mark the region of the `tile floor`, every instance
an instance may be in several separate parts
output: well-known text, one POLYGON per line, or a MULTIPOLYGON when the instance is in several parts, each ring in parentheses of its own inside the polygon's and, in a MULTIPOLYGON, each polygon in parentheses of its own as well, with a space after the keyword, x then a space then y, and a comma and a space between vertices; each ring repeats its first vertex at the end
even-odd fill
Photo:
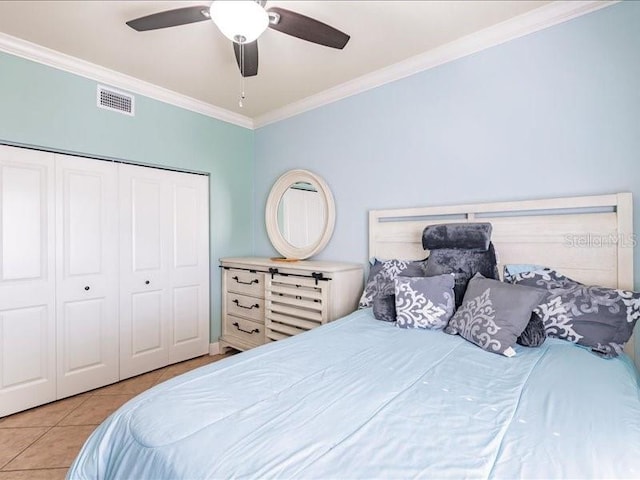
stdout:
POLYGON ((169 366, 101 388, 38 407, 0 419, 0 480, 49 480, 64 479, 68 468, 91 432, 108 416, 128 400, 151 387, 178 375, 228 356, 228 355, 204 356, 169 366))

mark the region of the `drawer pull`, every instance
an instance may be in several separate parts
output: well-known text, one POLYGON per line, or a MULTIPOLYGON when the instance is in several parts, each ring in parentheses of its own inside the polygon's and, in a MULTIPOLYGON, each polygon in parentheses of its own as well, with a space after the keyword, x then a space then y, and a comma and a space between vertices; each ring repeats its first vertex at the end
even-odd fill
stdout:
POLYGON ((259 304, 256 304, 258 303, 249 306, 241 305, 238 299, 234 299, 233 302, 234 303, 240 308, 242 308, 250 310, 254 308, 259 308, 259 304))
POLYGON ((250 334, 258 333, 261 331, 257 328, 256 328, 252 330, 251 331, 242 329, 239 325, 238 322, 234 322, 233 324, 239 331, 250 334))
POLYGON ((247 285, 251 285, 254 283, 259 283, 259 281, 258 279, 254 279, 249 282, 246 282, 239 280, 240 279, 236 276, 235 276, 231 278, 237 282, 237 283, 247 285))

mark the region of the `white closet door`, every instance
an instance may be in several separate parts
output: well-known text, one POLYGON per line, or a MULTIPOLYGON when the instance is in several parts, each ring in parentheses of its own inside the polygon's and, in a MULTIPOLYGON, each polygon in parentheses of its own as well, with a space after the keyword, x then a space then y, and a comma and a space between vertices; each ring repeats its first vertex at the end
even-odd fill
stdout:
POLYGON ((209 245, 208 176, 170 172, 165 172, 171 186, 171 234, 173 247, 170 252, 170 303, 172 307, 170 318, 170 363, 176 362, 207 353, 209 341, 209 245))
POLYGON ((119 381, 118 335, 118 249, 117 168, 115 164, 90 159, 56 155, 56 210, 57 308, 57 397, 61 398, 119 381))
POLYGON ((120 270, 121 274, 120 291, 120 377, 126 378, 167 365, 169 361, 169 320, 170 307, 169 284, 169 253, 173 246, 169 221, 171 217, 171 190, 166 178, 166 171, 149 168, 125 165, 119 165, 120 201, 120 270))
POLYGON ((5 415, 56 399, 55 366, 55 319, 54 188, 54 162, 52 154, 0 145, 0 389, 0 417, 5 415))

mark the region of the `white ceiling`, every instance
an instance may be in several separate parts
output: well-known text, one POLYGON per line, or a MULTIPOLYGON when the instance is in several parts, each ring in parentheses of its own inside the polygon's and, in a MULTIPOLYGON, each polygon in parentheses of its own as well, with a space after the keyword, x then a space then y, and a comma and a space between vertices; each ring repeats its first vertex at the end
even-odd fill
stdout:
POLYGON ((545 1, 274 1, 267 2, 267 7, 280 6, 320 20, 351 35, 351 40, 343 51, 320 46, 268 29, 259 39, 259 76, 246 79, 247 98, 242 109, 238 104, 241 80, 230 43, 210 21, 141 33, 126 27, 125 21, 160 11, 190 5, 209 4, 209 1, 0 1, 0 32, 5 33, 137 78, 207 103, 251 118, 255 118, 336 86, 513 18, 549 3, 545 1))

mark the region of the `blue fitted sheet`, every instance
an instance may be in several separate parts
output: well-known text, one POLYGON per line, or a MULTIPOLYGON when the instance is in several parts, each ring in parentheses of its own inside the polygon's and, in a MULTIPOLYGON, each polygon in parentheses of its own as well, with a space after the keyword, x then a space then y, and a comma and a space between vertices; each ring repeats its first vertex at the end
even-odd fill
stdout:
POLYGON ((69 472, 70 479, 322 478, 625 478, 640 477, 640 400, 637 373, 627 357, 606 361, 566 341, 548 339, 541 348, 516 347, 517 355, 514 359, 488 353, 462 339, 438 331, 404 330, 374 319, 369 308, 302 335, 251 350, 172 379, 136 397, 107 419, 90 437, 69 472))

